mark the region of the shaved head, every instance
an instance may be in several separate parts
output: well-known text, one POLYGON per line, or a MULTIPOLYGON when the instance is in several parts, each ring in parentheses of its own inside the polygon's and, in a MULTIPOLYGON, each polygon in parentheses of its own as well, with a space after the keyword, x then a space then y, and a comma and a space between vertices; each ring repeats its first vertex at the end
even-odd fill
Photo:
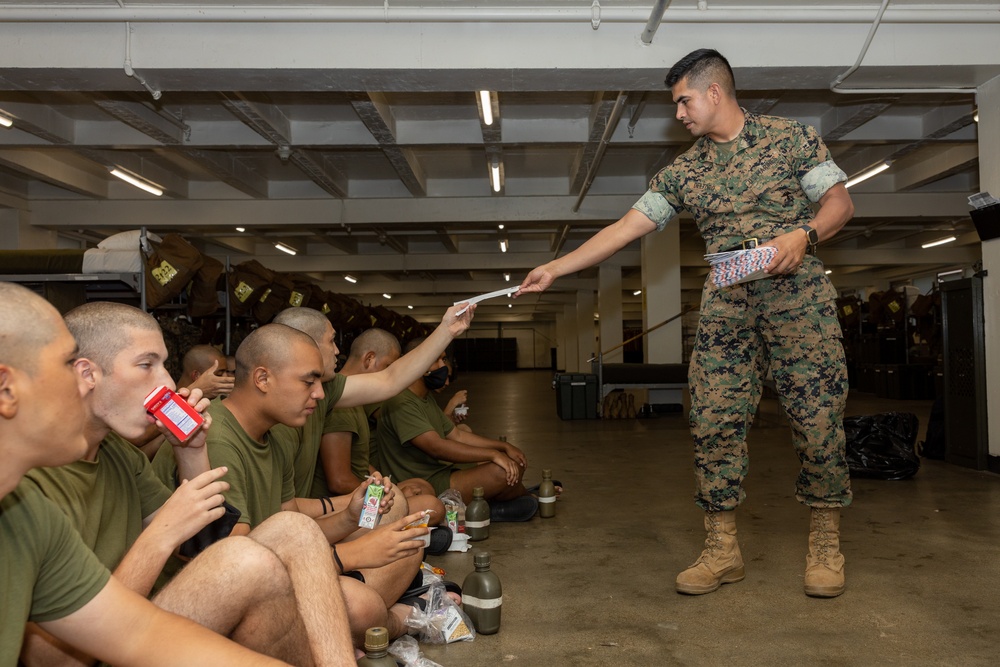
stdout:
POLYGON ((396 357, 400 355, 400 344, 394 335, 382 329, 374 328, 365 331, 355 338, 352 344, 348 359, 354 361, 360 361, 367 352, 374 352, 378 358, 385 358, 391 356, 396 357))
POLYGON ((407 343, 403 349, 404 354, 408 354, 417 348, 421 344, 426 340, 426 337, 418 337, 418 338, 411 340, 407 343))
POLYGON ((226 358, 221 351, 210 345, 195 345, 183 356, 182 372, 185 377, 189 377, 192 372, 202 373, 208 370, 214 362, 218 361, 220 369, 225 369, 226 365, 226 358))
POLYGON ((163 334, 159 325, 151 315, 135 307, 115 302, 91 302, 78 307, 66 314, 65 319, 67 327, 76 339, 80 349, 80 356, 94 361, 109 375, 112 371, 115 357, 132 343, 132 332, 137 329, 163 334))
POLYGON ((281 311, 272 322, 285 325, 305 333, 318 342, 322 339, 329 326, 330 322, 325 315, 315 309, 303 307, 292 307, 281 311))
POLYGON ((37 366, 39 351, 54 340, 58 329, 57 325, 60 317, 58 311, 42 297, 17 284, 0 282, 0 302, 3 306, 0 310, 0 364, 17 368, 29 374, 33 374, 37 366))
POLYGON ((260 367, 278 369, 285 365, 293 355, 295 342, 307 344, 312 347, 317 347, 312 337, 299 330, 281 323, 271 323, 258 328, 245 338, 236 351, 236 367, 235 386, 240 387, 250 382, 253 369, 260 367))

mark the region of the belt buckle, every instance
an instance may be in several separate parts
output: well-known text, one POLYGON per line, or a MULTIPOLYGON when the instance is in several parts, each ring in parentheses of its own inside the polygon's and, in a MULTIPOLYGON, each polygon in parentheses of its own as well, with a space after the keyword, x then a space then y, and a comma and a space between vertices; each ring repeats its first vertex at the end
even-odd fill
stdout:
POLYGON ((753 238, 744 239, 741 243, 742 249, 753 249, 757 247, 759 243, 759 239, 755 237, 753 238))

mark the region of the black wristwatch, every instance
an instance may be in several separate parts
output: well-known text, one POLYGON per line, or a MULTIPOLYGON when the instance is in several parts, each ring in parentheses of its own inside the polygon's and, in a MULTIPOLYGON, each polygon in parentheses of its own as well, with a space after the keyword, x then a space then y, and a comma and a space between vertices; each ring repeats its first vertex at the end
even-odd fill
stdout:
POLYGON ((807 224, 799 228, 807 233, 808 242, 810 246, 815 246, 819 243, 819 239, 818 234, 811 226, 807 224))

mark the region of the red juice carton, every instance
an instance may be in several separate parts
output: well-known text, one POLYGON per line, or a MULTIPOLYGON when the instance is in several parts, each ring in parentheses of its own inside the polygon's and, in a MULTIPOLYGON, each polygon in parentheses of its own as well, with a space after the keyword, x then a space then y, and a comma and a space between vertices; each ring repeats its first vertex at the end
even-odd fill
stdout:
POLYGON ((384 486, 372 483, 368 485, 365 496, 364 502, 359 521, 359 527, 371 529, 375 528, 378 524, 381 517, 379 513, 380 503, 384 493, 384 486))
POLYGON ((172 390, 164 386, 160 386, 148 395, 144 401, 145 408, 148 412, 166 426, 169 431, 181 442, 186 441, 196 429, 203 424, 204 418, 190 406, 184 398, 172 390))

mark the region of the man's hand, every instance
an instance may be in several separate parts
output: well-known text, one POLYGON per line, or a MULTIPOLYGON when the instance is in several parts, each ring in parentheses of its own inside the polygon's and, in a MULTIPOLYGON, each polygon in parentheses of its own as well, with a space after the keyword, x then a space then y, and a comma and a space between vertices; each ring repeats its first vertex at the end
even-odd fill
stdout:
POLYGON ((476 304, 471 305, 467 305, 465 301, 449 308, 442 319, 442 325, 446 326, 452 337, 457 337, 466 331, 469 327, 473 318, 473 314, 476 308, 476 304), (456 314, 463 309, 467 309, 461 316, 456 314))
POLYGON ((517 484, 520 474, 518 463, 504 453, 496 452, 491 461, 505 470, 506 476, 506 481, 509 486, 513 486, 517 484))
POLYGON ((444 412, 455 424, 460 423, 466 419, 466 415, 459 415, 454 413, 455 408, 463 404, 467 401, 468 391, 463 389, 456 392, 447 404, 444 412))
POLYGON ((552 273, 548 264, 536 268, 530 272, 522 282, 518 290, 513 296, 515 298, 526 293, 539 293, 544 291, 550 287, 556 278, 552 273))
POLYGON ((768 274, 785 274, 795 272, 802 263, 808 246, 808 237, 805 231, 796 229, 781 235, 761 245, 776 247, 778 252, 775 257, 765 270, 768 274))
POLYGON ((211 367, 203 372, 198 378, 187 386, 191 389, 200 389, 205 397, 209 399, 213 399, 221 395, 227 395, 233 392, 235 378, 223 375, 216 375, 219 365, 217 359, 211 367))
POLYGON ((186 400, 188 404, 203 417, 204 421, 185 441, 181 442, 166 427, 159 419, 155 421, 156 428, 165 436, 167 441, 176 448, 200 449, 204 447, 211 422, 211 417, 206 411, 210 404, 210 400, 203 397, 200 389, 180 388, 176 393, 186 400))
POLYGON ((503 449, 505 454, 523 468, 526 467, 527 463, 526 457, 521 449, 509 443, 504 443, 503 449))
POLYGON ((423 517, 425 512, 421 511, 400 519, 390 524, 373 529, 365 535, 351 541, 338 544, 338 551, 348 570, 383 567, 400 559, 416 554, 425 545, 416 539, 430 533, 429 527, 416 527, 405 529, 406 525, 423 517))
POLYGON ((383 496, 380 503, 379 514, 385 514, 389 512, 393 506, 396 493, 396 488, 392 483, 389 476, 384 477, 377 471, 370 474, 368 478, 359 485, 352 494, 347 510, 354 521, 359 521, 364 504, 364 499, 366 494, 367 488, 370 484, 381 484, 384 489, 383 496))
POLYGON ((220 480, 227 472, 227 467, 220 467, 203 473, 191 480, 183 480, 180 485, 165 503, 157 510, 145 532, 151 532, 151 536, 159 537, 172 550, 195 535, 204 527, 222 516, 225 512, 222 494, 231 487, 228 483, 220 480))

